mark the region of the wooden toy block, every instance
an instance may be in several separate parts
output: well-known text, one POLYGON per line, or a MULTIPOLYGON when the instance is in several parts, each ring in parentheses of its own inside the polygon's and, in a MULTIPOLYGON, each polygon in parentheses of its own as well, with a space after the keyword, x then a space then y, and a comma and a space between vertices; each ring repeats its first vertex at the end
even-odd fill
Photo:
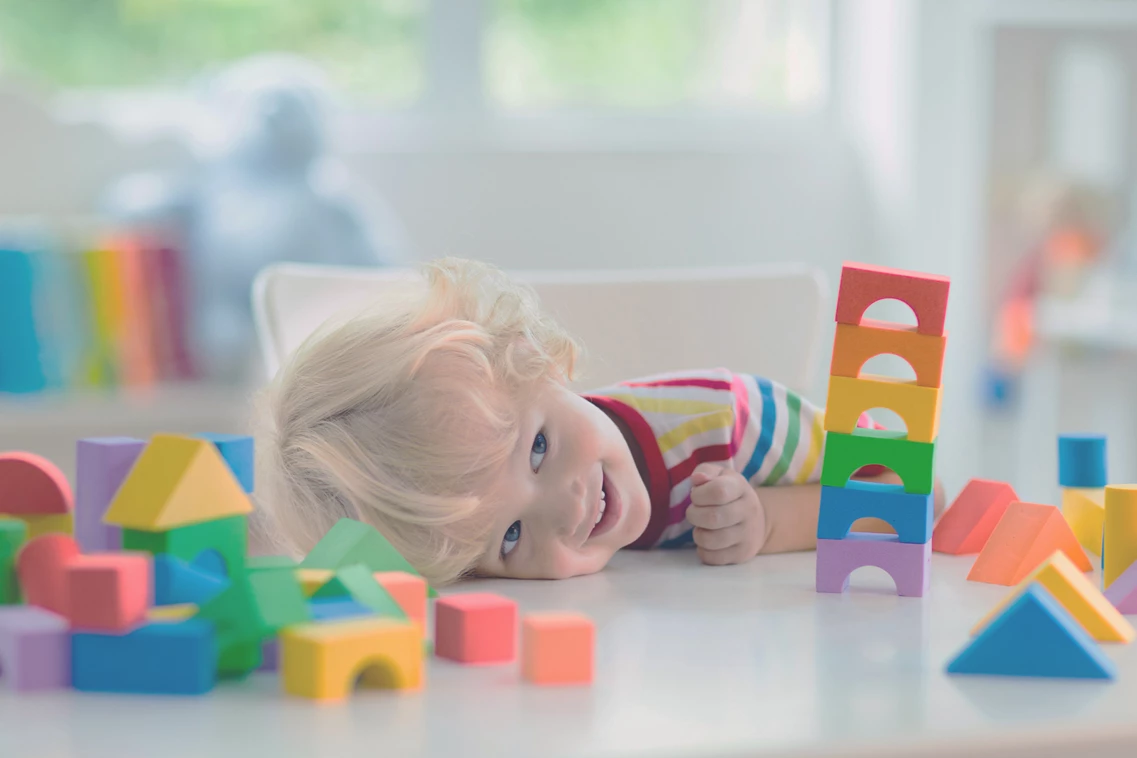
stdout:
POLYGON ((251 571, 281 569, 286 569, 295 570, 297 567, 297 562, 288 556, 276 555, 269 555, 265 556, 251 556, 246 559, 245 571, 251 571))
POLYGON ((990 536, 1012 502, 1018 501, 1018 496, 1011 485, 1002 482, 973 478, 967 484, 943 514, 933 530, 932 547, 934 552, 958 555, 978 554, 986 544, 990 536))
POLYGON ((119 553, 79 556, 68 564, 65 570, 67 615, 73 628, 121 632, 144 622, 153 591, 152 578, 152 558, 148 553, 119 553))
POLYGON ((196 565, 167 554, 158 554, 153 558, 154 584, 154 604, 159 606, 176 605, 190 603, 201 606, 225 590, 229 584, 228 578, 205 570, 196 565))
POLYGON ((1105 513, 1104 504, 1104 489, 1092 489, 1064 488, 1062 495, 1062 512, 1075 535, 1084 549, 1091 554, 1100 556, 1104 530, 1105 513))
POLYGON ((72 513, 64 514, 32 515, 16 516, 27 525, 29 540, 47 534, 56 534, 73 535, 74 529, 74 517, 72 513))
POLYGON ((912 327, 896 325, 889 322, 863 319, 860 326, 837 324, 830 372, 832 376, 859 378, 866 362, 879 355, 892 354, 904 359, 912 368, 916 376, 915 382, 918 386, 936 388, 941 387, 944 356, 946 351, 947 335, 932 336, 920 334, 912 327))
POLYGON ((1047 589, 1058 603, 1097 641, 1130 643, 1137 634, 1133 627, 1085 575, 1060 551, 1056 551, 1049 559, 1029 575, 973 628, 972 635, 976 634, 1002 612, 1031 584, 1038 583, 1047 589))
POLYGON ((155 435, 139 456, 127 477, 115 495, 104 517, 104 522, 130 529, 158 532, 214 520, 247 515, 254 509, 246 494, 215 447, 205 440, 169 435, 155 435))
POLYGON ((16 604, 20 602, 21 596, 16 565, 16 557, 26 538, 27 528, 23 521, 13 518, 0 519, 0 605, 16 604))
POLYGON ((1059 484, 1063 487, 1094 488, 1104 488, 1107 484, 1106 436, 1101 435, 1079 434, 1060 435, 1058 443, 1059 467, 1059 484))
POLYGON ((56 465, 41 456, 26 452, 0 452, 0 514, 23 516, 34 515, 64 514, 72 511, 73 501, 71 488, 66 478, 56 465))
POLYGON ((111 551, 122 547, 120 527, 103 523, 103 518, 114 496, 146 445, 144 440, 126 437, 84 438, 78 441, 76 451, 75 534, 81 550, 89 553, 111 551))
POLYGON ((441 598, 435 602, 435 652, 438 657, 469 664, 491 664, 512 662, 516 656, 518 604, 509 599, 492 593, 470 593, 441 598))
POLYGON ((821 484, 834 487, 844 487, 852 475, 865 466, 876 464, 885 466, 897 474, 903 482, 905 492, 912 494, 931 494, 933 490, 936 442, 916 442, 905 439, 903 432, 868 429, 857 429, 851 434, 827 433, 826 437, 821 480, 821 484))
POLYGON ((867 374, 864 378, 853 379, 836 376, 831 376, 824 418, 825 430, 845 434, 853 434, 862 413, 874 408, 886 408, 892 410, 904 420, 907 429, 905 439, 915 442, 934 442, 938 433, 941 396, 941 388, 926 388, 907 381, 867 374))
POLYGON ((412 623, 392 619, 370 618, 290 627, 280 634, 280 674, 284 689, 288 694, 327 702, 345 700, 357 682, 363 687, 413 690, 421 688, 423 677, 423 658, 420 635, 412 623))
POLYGON ((1132 564, 1105 589, 1104 596, 1120 613, 1127 615, 1137 614, 1137 562, 1132 564))
POLYGON ((375 615, 400 619, 405 619, 406 615, 402 608, 376 580, 372 571, 362 564, 351 566, 337 570, 333 578, 313 594, 312 599, 346 597, 366 607, 375 615))
POLYGON ((913 495, 905 493, 900 485, 851 480, 845 488, 822 486, 817 539, 844 540, 849 534, 855 521, 865 517, 873 517, 888 523, 895 530, 900 542, 922 544, 930 539, 934 514, 934 499, 932 495, 913 495))
POLYGON ((0 686, 19 692, 38 691, 70 687, 71 682, 71 649, 70 634, 66 619, 52 612, 33 606, 0 607, 0 686))
POLYGON ((79 556, 79 549, 74 539, 68 535, 49 534, 27 542, 16 556, 16 568, 23 595, 28 604, 41 607, 64 616, 67 614, 66 567, 79 556))
POLYGON ((243 570, 247 548, 247 519, 243 515, 199 523, 164 531, 153 532, 126 528, 122 532, 123 548, 129 550, 144 550, 155 555, 166 554, 193 563, 214 573, 223 573, 230 576, 243 570), (224 564, 207 566, 201 563, 204 554, 213 554, 221 560, 213 560, 212 564, 224 564))
MULTIPOLYGON (((339 520, 313 548, 301 563, 301 568, 330 569, 334 570, 362 562, 373 572, 388 571, 402 571, 416 575, 420 574, 395 549, 383 535, 372 526, 356 520, 345 518, 339 520)), ((438 594, 431 588, 429 596, 434 597, 438 594)))
POLYGON ((312 621, 324 621, 356 617, 373 617, 377 615, 367 606, 348 597, 330 597, 326 598, 314 598, 310 600, 308 606, 312 621))
POLYGON ((841 594, 848 589, 850 574, 859 567, 875 566, 887 572, 894 581, 898 595, 919 597, 926 594, 929 582, 930 542, 916 544, 900 542, 896 534, 851 533, 845 540, 818 539, 817 547, 816 592, 841 594))
POLYGON ((198 605, 191 603, 174 604, 151 608, 146 612, 146 623, 174 623, 184 621, 194 617, 200 609, 198 605))
POLYGON ((321 587, 332 579, 334 575, 334 571, 330 569, 317 569, 299 568, 294 571, 294 574, 301 586, 306 597, 311 597, 321 587))
POLYGON ((1102 549, 1103 569, 1103 584, 1106 589, 1130 566, 1137 560, 1137 485, 1118 485, 1105 487, 1105 502, 1104 533, 1102 549))
POLYGON ((947 277, 901 270, 867 264, 846 262, 843 266, 837 302, 836 321, 841 324, 859 325, 866 310, 877 301, 888 299, 895 299, 906 303, 915 314, 918 334, 938 336, 943 335, 950 283, 947 277))
POLYGON ((570 613, 545 613, 527 614, 522 620, 522 676, 528 682, 545 685, 589 684, 593 678, 595 637, 594 623, 584 615, 570 613))
POLYGON ((1025 589, 1006 610, 981 631, 948 665, 947 673, 1001 676, 1112 679, 1116 674, 1116 666, 1079 623, 1041 585, 1034 583, 1025 589))
POLYGON ((254 493, 254 437, 242 435, 206 433, 195 436, 213 443, 235 477, 246 493, 254 493))
POLYGON ((191 619, 181 622, 148 624, 126 634, 76 633, 72 635, 73 686, 79 691, 147 694, 174 694, 189 695, 207 693, 214 685, 214 668, 217 652, 212 627, 206 622, 191 619))
POLYGON ((408 618, 418 626, 424 635, 427 628, 427 583, 422 577, 404 572, 394 572, 375 572, 374 578, 391 596, 399 605, 408 618))
POLYGON ((1083 573, 1092 570, 1092 566, 1070 528, 1056 506, 1022 502, 1018 501, 1010 504, 968 574, 967 580, 1009 586, 1016 585, 1049 558, 1057 550, 1061 550, 1083 573))

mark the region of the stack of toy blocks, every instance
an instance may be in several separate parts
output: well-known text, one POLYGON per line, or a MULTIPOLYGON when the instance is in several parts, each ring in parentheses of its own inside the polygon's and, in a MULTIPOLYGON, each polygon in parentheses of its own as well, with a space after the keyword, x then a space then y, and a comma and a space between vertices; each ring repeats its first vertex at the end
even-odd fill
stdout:
POLYGON ((821 481, 822 489, 818 530, 816 591, 838 593, 846 590, 850 573, 861 566, 876 566, 890 573, 900 596, 921 596, 927 591, 933 520, 934 463, 941 401, 941 386, 946 337, 944 331, 949 285, 948 278, 848 262, 843 268, 837 303, 837 324, 825 421, 826 439, 821 481), (862 319, 870 304, 890 298, 906 303, 916 315, 916 327, 862 319), (894 354, 911 364, 917 378, 909 381, 861 373, 865 362, 880 354, 894 354), (874 408, 888 408, 905 420, 906 432, 858 428, 863 413, 874 408), (868 465, 883 465, 899 475, 902 485, 862 482, 849 478, 868 465), (886 521, 897 534, 885 534, 851 531, 855 522, 865 517, 886 521))

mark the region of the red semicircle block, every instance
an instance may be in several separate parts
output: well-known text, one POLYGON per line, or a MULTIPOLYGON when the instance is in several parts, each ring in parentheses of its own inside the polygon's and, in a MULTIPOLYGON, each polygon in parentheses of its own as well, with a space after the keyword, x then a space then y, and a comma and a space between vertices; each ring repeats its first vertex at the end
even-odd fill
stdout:
POLYGON ((29 452, 0 452, 0 514, 23 516, 34 515, 67 514, 73 509, 73 494, 68 480, 56 465, 44 457, 29 452))

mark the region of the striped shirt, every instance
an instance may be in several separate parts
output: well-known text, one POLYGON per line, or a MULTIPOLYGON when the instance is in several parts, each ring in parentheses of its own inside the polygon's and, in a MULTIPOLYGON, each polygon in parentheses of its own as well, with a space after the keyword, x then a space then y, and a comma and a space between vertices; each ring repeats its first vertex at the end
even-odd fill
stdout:
MULTIPOLYGON (((700 462, 727 462, 755 487, 815 483, 820 479, 824 440, 823 411, 796 393, 771 380, 721 369, 674 372, 623 382, 583 394, 584 398, 624 420, 643 452, 647 468, 651 515, 646 531, 631 547, 677 547, 692 544, 692 526, 685 517, 691 502, 691 473, 700 462)), ((866 415, 861 418, 858 426, 875 426, 866 415)))

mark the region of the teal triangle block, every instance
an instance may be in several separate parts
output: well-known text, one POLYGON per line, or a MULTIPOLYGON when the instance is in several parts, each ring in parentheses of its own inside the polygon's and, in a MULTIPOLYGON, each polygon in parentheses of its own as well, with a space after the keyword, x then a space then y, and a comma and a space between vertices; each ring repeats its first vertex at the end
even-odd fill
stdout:
POLYGON ((1104 679, 1113 679, 1117 673, 1115 665, 1083 628, 1044 587, 1034 582, 1005 611, 986 626, 948 665, 947 673, 1010 676, 1104 679))

